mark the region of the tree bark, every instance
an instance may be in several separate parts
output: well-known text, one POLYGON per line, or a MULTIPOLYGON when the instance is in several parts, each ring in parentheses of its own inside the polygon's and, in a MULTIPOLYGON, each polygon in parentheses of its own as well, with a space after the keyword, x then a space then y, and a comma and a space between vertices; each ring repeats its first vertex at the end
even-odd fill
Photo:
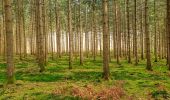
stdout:
POLYGON ((14 66, 13 53, 14 55, 13 48, 13 33, 12 18, 12 0, 4 0, 5 2, 4 1, 5 9, 5 20, 6 36, 6 48, 7 54, 6 58, 7 56, 6 62, 7 60, 7 84, 13 84, 15 80, 14 71, 14 66))
POLYGON ((72 69, 72 61, 73 57, 72 59, 73 55, 73 51, 72 53, 73 46, 72 48, 73 43, 73 39, 72 26, 72 10, 71 6, 72 0, 68 0, 68 24, 69 38, 69 69, 72 69))
POLYGON ((167 1, 167 32, 168 40, 167 38, 168 42, 168 68, 170 71, 170 1, 168 0, 167 1))
POLYGON ((154 50, 155 62, 157 62, 157 32, 156 27, 157 29, 156 24, 156 0, 154 0, 154 34, 155 32, 154 37, 154 50))
POLYGON ((148 0, 145 0, 145 30, 146 44, 146 52, 147 64, 146 69, 151 71, 152 69, 151 63, 150 50, 150 38, 149 29, 148 16, 148 0))
POLYGON ((134 44, 135 58, 135 65, 138 65, 138 55, 137 42, 137 18, 136 11, 137 13, 136 6, 136 0, 134 0, 134 10, 135 8, 134 13, 134 44))
POLYGON ((131 52, 130 39, 130 29, 129 16, 129 0, 126 1, 127 5, 127 32, 128 38, 127 36, 128 40, 127 41, 129 42, 127 43, 128 45, 128 63, 131 63, 131 52))
POLYGON ((80 65, 83 65, 83 39, 82 28, 81 15, 81 1, 79 0, 79 29, 80 43, 80 65))
POLYGON ((107 8, 108 4, 108 0, 102 0, 103 2, 103 72, 104 70, 103 75, 104 79, 107 80, 109 79, 109 47, 107 46, 109 46, 108 42, 109 44, 108 38, 109 40, 108 29, 108 6, 107 8))

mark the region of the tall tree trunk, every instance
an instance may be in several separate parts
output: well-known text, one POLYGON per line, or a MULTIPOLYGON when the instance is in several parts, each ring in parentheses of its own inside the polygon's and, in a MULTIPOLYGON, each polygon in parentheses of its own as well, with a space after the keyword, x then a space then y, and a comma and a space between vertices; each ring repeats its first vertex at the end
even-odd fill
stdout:
POLYGON ((27 55, 27 47, 26 40, 27 42, 26 37, 26 31, 25 20, 24 7, 24 0, 22 0, 22 10, 21 8, 22 12, 22 21, 23 35, 23 47, 24 45, 23 49, 24 47, 24 52, 22 53, 24 53, 23 57, 25 58, 27 55))
POLYGON ((37 39, 37 47, 38 45, 37 49, 38 57, 37 56, 38 60, 38 65, 40 68, 40 72, 43 72, 45 70, 45 66, 44 51, 44 42, 42 41, 44 41, 43 26, 43 17, 42 17, 44 12, 42 12, 43 3, 42 0, 36 0, 36 25, 37 39))
MULTIPOLYGON (((110 7, 108 2, 108 31, 109 35, 108 33, 109 37, 109 62, 111 62, 111 50, 110 43, 111 43, 110 36, 111 38, 110 31, 110 15, 109 17, 110 13, 110 7)), ((98 39, 98 37, 97 39, 98 35, 97 33, 96 42, 96 48, 98 52, 98 41, 97 43, 98 39)))
POLYGON ((89 56, 89 34, 87 24, 88 26, 87 22, 88 24, 87 16, 88 18, 88 8, 87 10, 88 6, 86 4, 86 8, 85 21, 85 40, 86 54, 87 59, 89 56))
POLYGON ((158 44, 158 54, 160 60, 161 58, 161 35, 160 22, 158 20, 158 41, 159 39, 158 44))
POLYGON ((46 0, 42 0, 42 25, 43 23, 42 28, 42 30, 43 34, 42 32, 43 36, 42 35, 43 39, 42 41, 44 45, 43 48, 43 52, 44 56, 43 54, 44 58, 43 56, 44 60, 43 58, 44 61, 44 64, 47 65, 47 47, 45 46, 47 46, 46 42, 47 44, 46 40, 47 41, 46 39, 47 35, 46 37, 47 33, 47 22, 46 9, 46 0))
POLYGON ((109 70, 109 54, 108 56, 109 52, 109 48, 108 45, 109 47, 108 41, 109 43, 108 38, 109 40, 108 29, 108 6, 107 8, 108 4, 107 5, 108 1, 109 0, 102 0, 103 2, 103 72, 104 70, 103 75, 104 79, 107 80, 109 79, 109 73, 110 75, 109 70))
POLYGON ((96 0, 93 0, 93 7, 92 5, 93 11, 93 22, 92 20, 93 24, 93 59, 95 62, 96 58, 96 33, 97 35, 96 28, 96 14, 95 13, 96 9, 95 5, 96 7, 95 3, 96 5, 96 0))
POLYGON ((116 20, 117 22, 117 18, 116 15, 117 17, 116 12, 116 2, 117 1, 113 0, 113 13, 114 11, 113 18, 113 22, 116 24, 113 24, 113 46, 114 54, 114 58, 116 58, 116 39, 117 29, 116 20))
POLYGON ((83 39, 82 28, 81 15, 81 1, 79 0, 79 29, 80 43, 80 65, 83 65, 83 39))
MULTIPOLYGON (((140 15, 141 13, 140 17, 141 15, 140 22, 140 28, 141 42, 141 58, 143 61, 144 57, 144 37, 143 39, 144 35, 143 31, 144 33, 143 28, 143 10, 141 6, 140 15)), ((144 0, 141 0, 141 3, 144 3, 142 1, 144 0)))
POLYGON ((134 44, 135 58, 135 65, 138 65, 138 54, 137 50, 138 52, 137 45, 137 18, 136 11, 137 13, 136 6, 136 0, 134 0, 134 10, 135 8, 134 13, 134 18, 135 16, 134 21, 134 43, 136 44, 134 44))
POLYGON ((52 57, 51 55, 53 61, 54 59, 54 49, 53 36, 54 36, 53 31, 53 27, 52 14, 52 0, 49 1, 49 6, 51 7, 50 10, 49 14, 50 12, 50 20, 49 18, 50 22, 50 27, 51 39, 50 38, 51 42, 51 53, 52 57))
POLYGON ((72 51, 73 47, 72 48, 73 43, 73 39, 72 26, 72 10, 71 6, 72 0, 68 0, 68 24, 69 38, 69 69, 72 69, 72 65, 73 53, 72 51))
POLYGON ((119 47, 120 49, 120 33, 121 35, 120 31, 120 27, 119 24, 120 26, 119 21, 120 21, 119 18, 120 18, 119 13, 120 13, 119 10, 116 0, 115 1, 116 6, 115 4, 116 10, 115 15, 116 21, 115 19, 116 28, 115 26, 116 30, 116 42, 117 40, 116 45, 116 56, 117 64, 120 64, 120 60, 119 57, 120 55, 119 56, 120 52, 119 49, 120 51, 119 47))
POLYGON ((167 30, 168 40, 167 38, 168 42, 168 67, 170 71, 170 1, 168 0, 167 1, 167 30))
POLYGON ((5 6, 4 0, 2 0, 2 12, 3 22, 2 26, 3 24, 3 34, 4 32, 3 37, 3 59, 6 60, 6 28, 4 28, 6 23, 5 20, 5 9, 4 4, 5 6))
POLYGON ((155 62, 157 62, 157 32, 156 27, 157 29, 156 24, 156 0, 154 0, 154 34, 155 32, 154 37, 154 50, 155 62))
POLYGON ((128 38, 127 36, 128 40, 127 41, 129 42, 127 43, 128 45, 128 63, 131 63, 131 52, 130 39, 130 29, 129 16, 129 0, 126 1, 127 5, 127 32, 128 38))
POLYGON ((7 57, 6 61, 7 59, 7 84, 13 84, 15 80, 14 71, 14 67, 13 52, 13 33, 12 18, 12 0, 4 0, 5 2, 4 1, 5 11, 5 20, 6 36, 6 45, 7 57))
POLYGON ((56 43, 57 47, 56 45, 57 49, 58 56, 60 59, 61 55, 61 36, 60 23, 60 10, 58 2, 58 0, 56 0, 55 3, 55 9, 56 15, 55 13, 56 17, 56 40, 57 38, 56 43))
POLYGON ((23 5, 22 4, 23 0, 17 0, 18 6, 18 29, 19 29, 18 33, 19 37, 18 35, 19 41, 19 50, 20 56, 20 60, 22 60, 22 41, 23 27, 23 5))
POLYGON ((147 64, 146 69, 148 70, 152 70, 151 62, 150 49, 150 39, 149 28, 148 15, 148 0, 145 0, 145 30, 146 44, 146 52, 147 64))

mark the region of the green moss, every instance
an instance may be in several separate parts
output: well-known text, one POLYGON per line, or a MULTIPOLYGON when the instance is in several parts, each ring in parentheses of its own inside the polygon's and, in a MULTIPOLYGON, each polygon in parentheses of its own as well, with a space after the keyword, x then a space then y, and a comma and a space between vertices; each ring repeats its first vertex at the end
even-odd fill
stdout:
MULTIPOLYGON (((27 99, 50 100, 78 100, 81 98, 71 96, 68 92, 62 95, 53 95, 52 92, 57 88, 64 86, 70 87, 77 86, 84 86, 88 84, 92 84, 99 88, 102 84, 102 86, 110 86, 117 85, 116 81, 124 81, 123 88, 128 96, 133 96, 137 98, 142 98, 147 99, 148 95, 151 94, 156 95, 156 97, 162 98, 162 95, 165 94, 164 92, 159 93, 154 91, 158 91, 161 86, 165 88, 168 95, 170 91, 170 76, 166 66, 166 60, 161 60, 160 62, 152 63, 153 68, 152 72, 145 70, 146 65, 144 60, 139 62, 138 66, 136 66, 132 63, 133 64, 129 64, 126 60, 121 59, 121 66, 117 65, 114 59, 110 64, 110 82, 105 82, 102 78, 102 59, 98 56, 94 62, 92 58, 90 59, 84 58, 84 65, 80 67, 79 59, 74 60, 73 65, 73 69, 71 70, 68 69, 68 56, 62 56, 64 57, 53 60, 49 59, 45 72, 41 73, 39 72, 39 68, 36 61, 33 57, 26 57, 28 58, 21 61, 17 60, 15 61, 16 73, 16 82, 22 81, 20 85, 17 85, 11 89, 10 88, 0 93, 0 99, 13 99, 20 100, 27 99)), ((5 82, 5 70, 6 66, 4 62, 0 62, 0 86, 5 82)), ((70 92, 69 88, 67 91, 70 92)), ((0 91, 2 87, 1 86, 0 91)))

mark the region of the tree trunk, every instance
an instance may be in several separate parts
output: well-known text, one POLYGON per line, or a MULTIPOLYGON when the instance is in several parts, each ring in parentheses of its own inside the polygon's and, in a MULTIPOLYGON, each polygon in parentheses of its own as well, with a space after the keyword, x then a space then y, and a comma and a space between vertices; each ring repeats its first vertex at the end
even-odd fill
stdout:
MULTIPOLYGON (((143 61, 144 57, 144 37, 143 39, 144 35, 143 31, 144 33, 143 28, 143 10, 141 6, 140 15, 141 13, 140 17, 141 15, 140 22, 140 28, 141 42, 141 58, 143 61)), ((142 0, 141 1, 141 3, 143 3, 142 0)))
POLYGON ((134 0, 134 10, 135 8, 134 13, 134 18, 135 16, 134 21, 135 19, 134 26, 134 44, 135 58, 135 65, 138 65, 138 54, 137 50, 138 52, 137 45, 137 19, 136 15, 137 17, 136 13, 137 9, 136 11, 136 0, 134 0))
POLYGON ((167 30, 168 40, 167 38, 168 42, 168 67, 170 71, 170 1, 168 0, 167 1, 167 30))
POLYGON ((7 57, 6 55, 7 59, 6 59, 7 61, 7 84, 13 84, 15 80, 14 71, 14 67, 13 52, 13 33, 12 18, 12 0, 4 0, 5 2, 4 1, 5 7, 5 20, 6 36, 6 43, 7 57))
MULTIPOLYGON (((50 13, 49 11, 50 15, 50 20, 49 18, 50 22, 50 27, 51 39, 50 38, 51 42, 51 56, 53 61, 54 59, 54 50, 53 37, 54 36, 53 31, 53 27, 52 14, 52 8, 50 8, 50 13)), ((52 0, 49 1, 49 6, 52 7, 52 0)))
POLYGON ((156 0, 154 0, 154 34, 155 32, 154 37, 154 50, 155 62, 157 62, 157 32, 156 27, 157 29, 156 24, 156 0))
POLYGON ((126 1, 127 5, 127 28, 128 40, 127 39, 128 43, 127 42, 128 45, 128 63, 131 63, 131 52, 130 39, 130 29, 129 16, 129 0, 126 1))
POLYGON ((55 3, 55 11, 56 15, 55 13, 56 17, 56 44, 57 46, 56 45, 57 49, 58 57, 61 58, 61 36, 60 23, 60 10, 58 2, 58 0, 56 0, 55 3))
POLYGON ((96 4, 96 0, 93 0, 93 7, 92 5, 93 11, 93 22, 92 20, 93 26, 93 58, 94 62, 96 59, 96 33, 97 35, 96 30, 96 14, 95 13, 96 9, 95 4, 96 4))
POLYGON ((72 44, 73 46, 73 40, 72 27, 72 10, 71 6, 72 0, 68 0, 68 24, 69 38, 69 69, 72 69, 72 59, 73 55, 72 48, 73 50, 72 44))
POLYGON ((38 57, 37 56, 38 60, 38 65, 40 68, 40 72, 43 72, 45 70, 45 66, 44 51, 44 45, 43 40, 44 42, 44 38, 43 35, 44 37, 43 30, 43 20, 42 16, 43 14, 42 10, 43 4, 42 0, 36 0, 36 25, 37 39, 37 47, 38 45, 37 49, 38 57))
POLYGON ((147 64, 146 69, 151 71, 152 69, 151 63, 150 50, 150 38, 149 29, 148 16, 148 0, 145 0, 145 30, 146 44, 146 52, 147 64))
POLYGON ((80 43, 80 65, 83 65, 83 39, 82 28, 81 15, 81 1, 79 0, 79 29, 80 43))
POLYGON ((109 48, 108 45, 109 47, 108 41, 109 43, 108 38, 109 40, 108 29, 108 6, 107 8, 108 4, 107 5, 108 1, 109 0, 102 0, 103 2, 103 72, 104 70, 103 75, 104 79, 107 80, 109 79, 109 54, 108 56, 109 52, 109 48))

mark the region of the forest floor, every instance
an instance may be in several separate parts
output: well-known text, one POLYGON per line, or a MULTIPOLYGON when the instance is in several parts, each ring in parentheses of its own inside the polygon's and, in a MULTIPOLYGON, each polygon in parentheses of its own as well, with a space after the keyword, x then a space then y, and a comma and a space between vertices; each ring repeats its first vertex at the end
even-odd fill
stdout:
POLYGON ((138 67, 133 64, 128 64, 127 61, 122 59, 121 65, 117 65, 115 59, 110 63, 111 77, 109 81, 104 81, 102 78, 102 61, 99 57, 95 62, 91 59, 85 59, 83 67, 79 65, 79 61, 78 59, 74 61, 74 66, 72 70, 68 70, 68 59, 65 57, 53 61, 49 59, 48 65, 45 72, 39 74, 39 69, 33 57, 30 57, 22 61, 16 59, 16 84, 7 86, 4 85, 5 81, 5 63, 0 61, 0 100, 78 100, 85 99, 89 100, 94 99, 108 100, 108 98, 112 98, 112 100, 140 100, 157 99, 161 99, 170 100, 170 73, 167 69, 166 65, 166 61, 162 60, 161 61, 152 63, 153 67, 153 71, 145 71, 145 61, 140 61, 138 67))

